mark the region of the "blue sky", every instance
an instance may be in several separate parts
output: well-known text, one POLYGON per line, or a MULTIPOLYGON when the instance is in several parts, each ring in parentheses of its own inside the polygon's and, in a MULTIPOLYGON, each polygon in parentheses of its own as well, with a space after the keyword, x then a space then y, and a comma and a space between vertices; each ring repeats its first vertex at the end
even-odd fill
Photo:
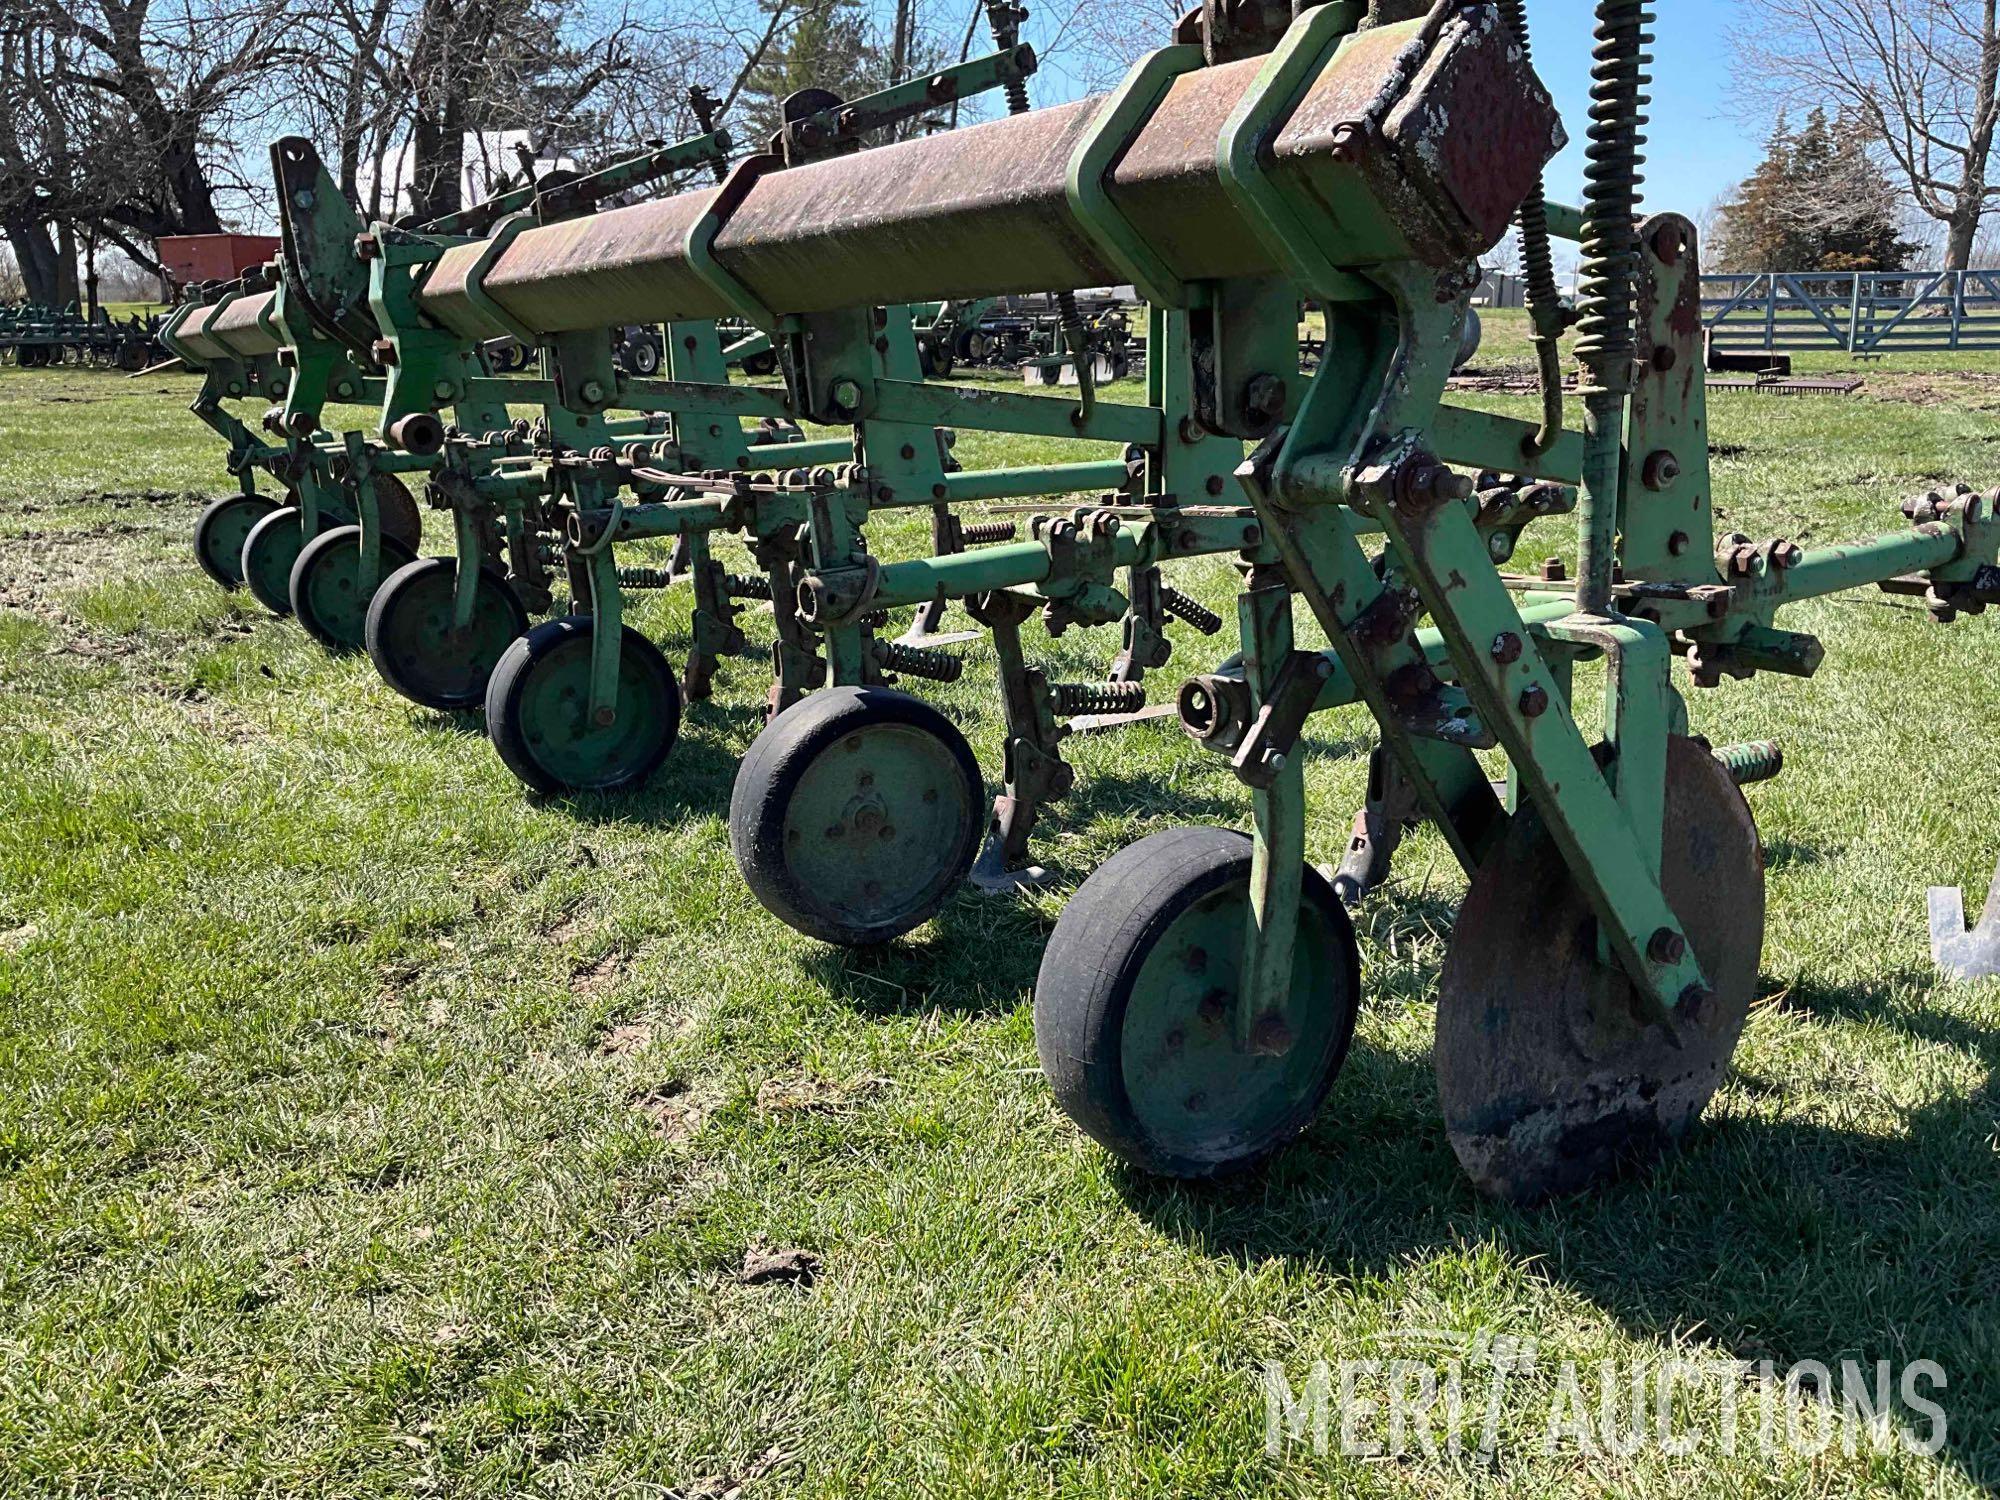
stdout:
MULTIPOLYGON (((1734 118, 1730 112, 1731 57, 1726 34, 1739 8, 1728 0, 1655 0, 1654 90, 1643 194, 1647 209, 1676 211, 1697 218, 1717 195, 1753 170, 1761 154, 1763 129, 1734 118), (1660 123, 1662 80, 1675 111, 1671 130, 1660 123)), ((1573 142, 1546 174, 1549 197, 1574 204, 1580 199, 1584 161, 1581 148, 1586 114, 1592 5, 1588 0, 1528 0, 1531 40, 1538 74, 1555 95, 1573 142)))

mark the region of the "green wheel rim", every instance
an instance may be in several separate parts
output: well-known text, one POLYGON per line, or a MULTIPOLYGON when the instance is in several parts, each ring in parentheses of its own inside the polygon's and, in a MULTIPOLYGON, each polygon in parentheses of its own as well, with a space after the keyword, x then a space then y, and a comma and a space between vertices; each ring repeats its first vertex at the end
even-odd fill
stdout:
POLYGON ((620 652, 617 710, 612 724, 600 727, 589 722, 590 634, 580 631, 567 636, 538 657, 517 692, 515 717, 525 749, 556 783, 579 790, 621 786, 644 774, 656 757, 663 727, 677 719, 677 705, 670 701, 671 679, 652 670, 628 645, 620 652))
POLYGON ((242 562, 245 542, 254 526, 274 509, 271 501, 259 497, 239 496, 212 507, 205 515, 196 534, 197 557, 205 572, 219 581, 228 580, 227 587, 240 587, 243 581, 242 562))
POLYGON ((482 570, 474 595, 474 615, 464 631, 455 630, 455 568, 448 564, 406 575, 397 581, 393 594, 382 600, 369 650, 389 681, 409 683, 426 695, 421 701, 479 705, 498 659, 521 633, 523 621, 519 608, 507 595, 504 586, 482 570))
POLYGON ((926 904, 956 876, 954 861, 968 820, 979 820, 968 798, 981 796, 984 788, 970 788, 952 747, 919 726, 891 721, 858 728, 837 740, 807 768, 794 789, 784 819, 785 860, 797 888, 818 894, 821 904, 846 925, 869 928, 926 904))
POLYGON ((1257 1142, 1287 1132, 1287 1124, 1319 1096, 1331 1059, 1345 1042, 1339 1029, 1340 1007, 1327 999, 1346 984, 1336 957, 1343 950, 1324 913, 1311 901, 1301 902, 1287 1020, 1294 1035, 1281 1054, 1247 1053, 1235 1044, 1233 1018, 1248 907, 1248 882, 1235 880, 1195 900, 1166 926, 1143 963, 1126 1006, 1120 1036, 1120 1073, 1134 1115, 1157 1146, 1188 1159, 1205 1160, 1232 1155, 1232 1142, 1257 1142))
POLYGON ((241 572, 246 585, 260 602, 277 614, 290 613, 289 585, 291 572, 306 541, 299 512, 294 507, 284 507, 257 523, 254 537, 247 537, 241 561, 241 572))
MULTIPOLYGON (((356 526, 339 528, 337 540, 313 552, 311 566, 293 580, 305 586, 293 595, 294 610, 302 615, 308 613, 317 633, 340 650, 359 650, 364 642, 367 611, 375 590, 361 587, 360 528, 356 526)), ((386 536, 380 542, 375 587, 411 559, 407 549, 386 536)))

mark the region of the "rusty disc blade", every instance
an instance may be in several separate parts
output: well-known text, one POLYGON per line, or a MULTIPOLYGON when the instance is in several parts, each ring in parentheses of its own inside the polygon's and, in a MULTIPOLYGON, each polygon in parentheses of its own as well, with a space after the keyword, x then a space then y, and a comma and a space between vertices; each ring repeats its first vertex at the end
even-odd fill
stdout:
POLYGON ((1568 1192, 1660 1150, 1683 1135, 1713 1095, 1741 1032, 1758 976, 1765 915, 1764 857, 1749 807, 1725 768, 1698 742, 1676 736, 1668 746, 1662 885, 1714 992, 1694 1017, 1681 1016, 1677 1039, 1639 1017, 1629 980, 1598 959, 1596 918, 1549 834, 1531 808, 1523 811, 1474 877, 1457 921, 1441 977, 1434 1055, 1444 1119, 1459 1161, 1482 1191, 1519 1203, 1568 1192))

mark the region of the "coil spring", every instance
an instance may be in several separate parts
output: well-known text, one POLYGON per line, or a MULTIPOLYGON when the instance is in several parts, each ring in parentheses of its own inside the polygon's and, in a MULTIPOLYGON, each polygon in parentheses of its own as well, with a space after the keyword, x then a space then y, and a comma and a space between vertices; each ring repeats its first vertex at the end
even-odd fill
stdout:
POLYGON ((987 544, 1014 540, 1018 533, 1017 523, 1011 521, 997 520, 964 525, 961 529, 961 541, 968 546, 987 544))
POLYGON ((617 570, 617 580, 620 588, 633 590, 664 589, 673 586, 674 578, 672 572, 667 569, 633 566, 619 566, 617 570))
MULTIPOLYGON (((1539 171, 1517 214, 1526 304, 1530 313, 1532 342, 1537 353, 1538 375, 1542 385, 1543 418, 1534 440, 1537 451, 1546 451, 1554 442, 1561 423, 1561 377, 1557 343, 1562 330, 1562 311, 1555 279, 1542 175, 1539 171)), ((1532 64, 1531 44, 1524 0, 1498 0, 1502 19, 1519 44, 1524 65, 1532 64)))
POLYGON ((1771 741, 1735 743, 1714 748, 1712 752, 1715 758, 1722 763, 1738 787, 1769 780, 1777 776, 1783 768, 1783 753, 1781 744, 1771 741))
POLYGON ((1221 631, 1223 624, 1221 616, 1184 593, 1172 587, 1163 587, 1161 594, 1162 607, 1165 613, 1186 623, 1205 635, 1215 635, 1221 631))
POLYGON ((890 616, 888 610, 884 608, 870 611, 864 614, 859 621, 862 628, 871 631, 879 631, 888 625, 890 616))
POLYGON ((732 597, 771 600, 773 596, 769 579, 762 575, 725 574, 724 582, 725 592, 732 597))
POLYGON ((946 651, 911 646, 896 642, 879 642, 876 651, 878 662, 886 671, 942 683, 954 683, 963 672, 964 663, 961 657, 946 651))
POLYGON ((1055 712, 1065 715, 1129 713, 1145 707, 1145 689, 1142 683, 1125 682, 1083 683, 1063 682, 1052 685, 1055 712))
POLYGON ((1577 353, 1598 388, 1622 393, 1631 389, 1631 364, 1635 349, 1632 324, 1635 276, 1640 252, 1636 226, 1648 96, 1652 13, 1645 0, 1598 0, 1593 39, 1586 177, 1578 299, 1580 311, 1577 353))

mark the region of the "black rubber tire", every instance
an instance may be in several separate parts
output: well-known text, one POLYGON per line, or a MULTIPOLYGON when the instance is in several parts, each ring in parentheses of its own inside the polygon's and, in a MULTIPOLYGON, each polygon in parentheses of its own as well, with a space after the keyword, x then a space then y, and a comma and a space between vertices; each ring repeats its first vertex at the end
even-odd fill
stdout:
MULTIPOLYGON (((381 677, 398 693, 421 706, 445 712, 481 709, 493 670, 504 651, 494 653, 490 661, 469 664, 465 673, 449 683, 440 675, 427 675, 415 664, 399 659, 389 647, 395 615, 441 585, 447 596, 453 588, 458 564, 454 558, 431 557, 412 561, 385 579, 370 602, 365 629, 366 648, 381 677)), ((481 591, 492 590, 515 622, 514 638, 525 636, 531 627, 529 613, 506 576, 491 565, 481 566, 481 591)))
POLYGON ((741 875, 762 906, 795 930, 830 944, 859 949, 888 942, 931 920, 963 883, 978 852, 988 814, 984 780, 964 735, 932 705, 907 693, 880 687, 838 686, 812 693, 774 717, 752 744, 741 763, 734 783, 729 817, 731 846, 741 875), (818 757, 857 730, 886 722, 901 723, 929 734, 946 746, 964 778, 967 804, 972 810, 955 845, 939 863, 940 879, 892 922, 861 925, 844 920, 796 877, 786 857, 786 824, 793 794, 818 757))
POLYGON ((661 352, 658 345, 642 335, 629 340, 621 351, 623 367, 630 373, 641 378, 650 378, 658 373, 661 363, 661 352))
POLYGON ((231 513, 247 509, 255 511, 258 520, 279 508, 277 503, 265 497, 237 494, 219 497, 204 509, 194 527, 194 547, 196 559, 205 573, 222 588, 232 591, 243 586, 241 570, 241 544, 236 547, 233 555, 212 540, 212 534, 226 522, 235 520, 231 513))
MULTIPOLYGON (((268 528, 273 530, 288 526, 297 527, 300 523, 300 514, 296 505, 279 506, 255 525, 245 537, 244 554, 246 558, 257 547, 268 528)), ((289 616, 291 610, 288 586, 282 596, 260 585, 249 569, 244 568, 244 582, 258 602, 279 617, 289 616)), ((288 585, 290 569, 286 568, 285 574, 288 585)))
POLYGON ((1358 952, 1349 917, 1325 879, 1308 866, 1303 873, 1302 902, 1316 906, 1336 939, 1334 961, 1346 991, 1345 1015, 1336 1017, 1316 1087, 1298 1100, 1279 1126, 1236 1144, 1227 1155, 1191 1157, 1164 1146, 1142 1123, 1128 1096, 1123 1071, 1123 1028, 1137 979, 1148 954, 1175 921, 1205 897, 1249 877, 1253 846, 1247 834, 1215 827, 1185 827, 1158 832, 1116 853, 1088 878, 1066 905, 1047 944, 1036 982, 1034 1023, 1041 1067, 1063 1111, 1094 1140, 1143 1172, 1175 1178, 1206 1178, 1246 1170, 1289 1144, 1310 1125, 1344 1062, 1351 1040, 1360 991, 1358 952))
POLYGON ((574 783, 555 774, 538 757, 521 721, 521 705, 538 663, 560 651, 576 649, 580 640, 585 650, 595 624, 592 615, 574 615, 544 622, 510 645, 494 668, 484 697, 488 736, 504 764, 531 790, 550 796, 585 792, 620 792, 644 783, 668 757, 677 736, 682 710, 680 688, 674 673, 655 643, 628 625, 622 627, 623 649, 641 670, 657 678, 657 688, 668 709, 662 729, 639 762, 613 777, 574 783))
MULTIPOLYGON (((332 654, 350 654, 362 650, 366 639, 362 634, 349 638, 323 619, 313 605, 313 572, 329 564, 343 548, 358 554, 361 532, 360 525, 341 525, 325 531, 305 544, 292 568, 288 592, 293 614, 309 635, 332 654)), ((377 591, 385 579, 415 559, 409 547, 386 534, 381 539, 377 591)), ((364 606, 359 613, 364 624, 368 611, 364 606)))

